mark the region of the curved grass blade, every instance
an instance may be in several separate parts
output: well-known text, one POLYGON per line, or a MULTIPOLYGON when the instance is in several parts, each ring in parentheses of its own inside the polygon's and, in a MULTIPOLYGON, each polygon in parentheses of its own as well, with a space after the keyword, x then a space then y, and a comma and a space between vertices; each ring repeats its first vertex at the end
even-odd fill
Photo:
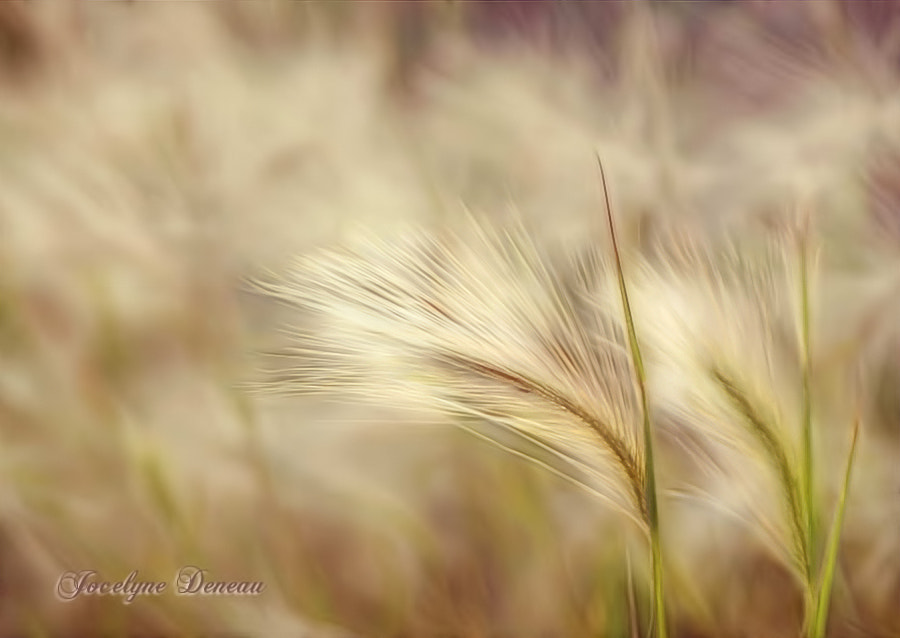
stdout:
POLYGON ((810 322, 808 243, 808 218, 800 232, 798 252, 800 263, 800 333, 802 389, 802 443, 801 472, 802 502, 805 531, 805 545, 810 558, 806 561, 806 579, 812 583, 811 560, 817 548, 817 537, 814 492, 814 472, 812 446, 812 414, 810 322))
POLYGON ((647 521, 650 530, 655 614, 658 638, 667 638, 667 632, 663 585, 663 577, 657 497, 653 451, 652 431, 646 387, 646 375, 628 296, 606 179, 602 163, 599 156, 597 158, 604 193, 606 213, 613 247, 615 266, 619 289, 623 306, 627 330, 641 406, 643 427, 645 496, 647 521))
POLYGON ((809 638, 824 638, 826 633, 831 593, 836 567, 847 497, 856 450, 860 425, 860 420, 857 414, 854 424, 847 462, 840 494, 830 532, 815 602, 815 615, 812 627, 809 633, 809 638))

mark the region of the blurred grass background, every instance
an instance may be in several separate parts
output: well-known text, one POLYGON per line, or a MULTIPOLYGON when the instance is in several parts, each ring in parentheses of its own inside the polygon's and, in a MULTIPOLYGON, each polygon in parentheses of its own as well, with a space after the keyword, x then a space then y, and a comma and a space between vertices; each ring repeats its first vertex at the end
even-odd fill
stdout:
MULTIPOLYGON (((565 483, 458 431, 424 424, 412 413, 303 399, 256 397, 243 389, 269 350, 279 348, 285 309, 248 290, 246 280, 282 268, 291 256, 353 236, 474 214, 504 220, 514 208, 552 244, 582 237, 602 210, 593 152, 603 155, 629 250, 651 256, 655 238, 677 227, 712 245, 725 234, 753 238, 789 221, 797 206, 813 211, 823 245, 814 341, 836 373, 816 378, 824 491, 836 492, 849 420, 841 371, 862 360, 866 426, 848 512, 831 628, 834 636, 900 636, 900 329, 900 5, 888 2, 239 2, 8 2, 0 4, 0 591, 0 636, 630 636, 630 623, 625 548, 634 544, 615 517, 565 483), (168 581, 181 564, 202 564, 222 578, 264 580, 269 589, 258 598, 189 598, 56 600, 55 581, 64 570, 94 569, 114 580, 137 568, 145 577, 168 581)), ((741 526, 705 510, 666 503, 673 636, 797 636, 801 597, 785 570, 741 526)), ((647 618, 642 549, 632 547, 638 617, 647 618)))

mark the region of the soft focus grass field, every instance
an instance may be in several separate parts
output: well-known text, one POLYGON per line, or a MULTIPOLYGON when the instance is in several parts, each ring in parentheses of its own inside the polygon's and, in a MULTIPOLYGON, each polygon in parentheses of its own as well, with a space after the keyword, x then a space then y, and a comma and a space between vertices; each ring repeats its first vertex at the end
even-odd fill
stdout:
POLYGON ((888 2, 523 3, 256 2, 2 3, 0 15, 0 636, 535 637, 639 636, 655 630, 641 386, 645 385, 652 436, 668 634, 677 637, 799 636, 818 586, 842 489, 854 423, 860 427, 827 614, 828 636, 900 636, 900 13, 888 2), (170 585, 161 596, 57 598, 59 576, 88 568, 115 582, 133 572, 170 585), (216 579, 264 581, 260 596, 176 596, 172 578, 185 565, 205 566, 216 579), (636 377, 595 155, 605 168, 644 376, 636 377))

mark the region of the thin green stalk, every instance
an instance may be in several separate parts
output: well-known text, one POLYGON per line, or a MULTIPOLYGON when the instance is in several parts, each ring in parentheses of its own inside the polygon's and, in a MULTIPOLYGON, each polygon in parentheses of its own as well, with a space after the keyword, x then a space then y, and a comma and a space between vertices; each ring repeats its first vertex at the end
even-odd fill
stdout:
MULTIPOLYGON (((809 554, 806 564, 811 569, 816 551, 816 526, 813 495, 814 475, 812 452, 812 424, 811 409, 810 314, 808 268, 808 232, 805 227, 801 232, 799 244, 800 260, 801 351, 802 387, 802 482, 806 537, 806 547, 809 554)), ((808 581, 812 583, 812 574, 808 571, 806 575, 808 581)))
POLYGON ((622 301, 630 346, 641 404, 643 422, 645 490, 646 488, 647 523, 650 531, 655 615, 657 630, 657 638, 667 638, 667 632, 663 586, 663 575, 660 538, 660 525, 658 513, 652 434, 649 406, 646 388, 646 376, 627 291, 620 252, 609 197, 609 193, 602 163, 598 155, 598 161, 604 194, 606 211, 614 254, 619 289, 622 301))
POLYGON ((860 425, 860 420, 858 415, 855 420, 847 462, 840 494, 834 518, 830 531, 815 602, 815 615, 809 638, 824 638, 826 633, 832 587, 835 573, 848 491, 856 450, 860 425))

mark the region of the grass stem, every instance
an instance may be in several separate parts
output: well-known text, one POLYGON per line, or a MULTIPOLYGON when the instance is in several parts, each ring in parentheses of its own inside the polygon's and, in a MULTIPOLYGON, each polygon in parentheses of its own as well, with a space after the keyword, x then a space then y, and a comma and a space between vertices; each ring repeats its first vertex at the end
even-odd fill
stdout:
POLYGON ((651 423, 648 398, 646 388, 646 376, 629 300, 610 201, 608 188, 602 161, 597 157, 604 194, 606 212, 614 254, 619 289, 623 306, 629 342, 640 399, 643 420, 644 464, 647 515, 647 521, 650 532, 654 605, 657 633, 657 638, 667 638, 667 630, 664 599, 662 559, 660 537, 660 525, 658 511, 651 423))
MULTIPOLYGON (((808 229, 802 228, 799 240, 800 276, 800 314, 802 385, 802 459, 801 463, 804 512, 806 535, 806 547, 809 554, 806 561, 807 566, 812 566, 817 545, 814 503, 814 473, 812 447, 811 379, 810 315, 808 257, 808 229)), ((811 583, 812 575, 809 571, 806 576, 811 583)))
POLYGON ((850 481, 855 457, 860 425, 860 420, 858 415, 855 420, 842 486, 830 531, 815 602, 815 614, 811 629, 809 633, 809 638, 824 638, 826 633, 832 587, 836 568, 841 533, 850 481))

